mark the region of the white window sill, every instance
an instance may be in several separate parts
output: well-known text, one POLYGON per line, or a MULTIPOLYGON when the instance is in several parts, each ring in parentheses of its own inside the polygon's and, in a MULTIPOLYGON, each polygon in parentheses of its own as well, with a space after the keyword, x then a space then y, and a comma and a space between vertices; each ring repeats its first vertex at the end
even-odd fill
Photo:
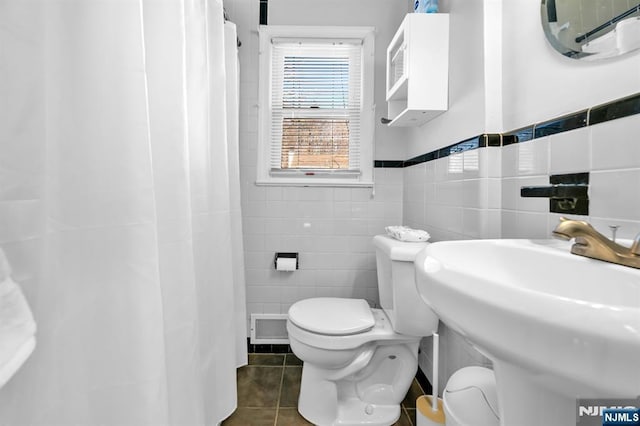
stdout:
POLYGON ((258 186, 273 186, 318 187, 374 187, 374 182, 350 181, 346 181, 342 180, 338 181, 335 179, 310 179, 306 180, 294 179, 281 179, 275 180, 259 180, 254 183, 258 186))

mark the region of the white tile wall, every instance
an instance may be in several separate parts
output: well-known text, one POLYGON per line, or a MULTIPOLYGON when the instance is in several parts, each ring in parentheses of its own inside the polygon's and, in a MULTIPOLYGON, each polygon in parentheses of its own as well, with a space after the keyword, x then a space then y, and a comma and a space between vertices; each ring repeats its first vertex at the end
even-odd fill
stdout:
POLYGON ((590 198, 592 199, 590 207, 590 215, 596 217, 640 221, 640 167, 635 169, 631 169, 600 171, 592 172, 590 178, 590 198))
MULTIPOLYGON (((290 305, 299 300, 315 296, 358 297, 377 302, 377 279, 375 269, 375 259, 371 241, 374 235, 383 232, 384 226, 401 223, 403 203, 402 169, 375 169, 375 196, 368 188, 259 187, 254 184, 256 178, 258 79, 257 71, 259 2, 255 0, 234 0, 224 3, 231 18, 237 25, 239 37, 242 43, 240 50, 240 97, 241 101, 240 133, 241 192, 246 270, 248 313, 286 313, 290 305), (273 257, 277 251, 300 252, 300 270, 291 273, 274 271, 273 257)), ((377 25, 381 53, 388 42, 381 37, 392 37, 392 22, 382 12, 385 24, 377 25)), ((378 81, 383 86, 384 80, 381 73, 378 81)))
MULTIPOLYGON (((520 187, 530 185, 548 185, 550 174, 590 172, 590 213, 589 217, 566 215, 571 218, 590 221, 600 232, 610 235, 609 225, 619 225, 618 238, 634 238, 640 231, 640 145, 637 140, 640 129, 640 115, 633 116, 500 148, 484 148, 406 168, 404 172, 404 222, 410 226, 426 229, 432 234, 432 240, 491 238, 549 238, 561 215, 549 212, 549 201, 545 198, 520 198, 520 187)), ((488 360, 474 350, 472 346, 445 325, 441 324, 441 358, 444 362, 441 367, 441 390, 450 374, 465 365, 489 365, 488 360)), ((431 378, 431 338, 425 338, 421 344, 420 367, 431 378)))
POLYGON ((484 238, 499 238, 500 228, 500 201, 502 197, 501 188, 501 149, 496 147, 492 147, 469 151, 413 166, 404 169, 404 189, 403 222, 408 226, 425 229, 432 234, 432 241, 455 239, 484 238))
POLYGON ((590 172, 590 216, 575 216, 590 222, 601 232, 609 235, 608 225, 615 224, 621 225, 618 235, 623 238, 632 238, 640 232, 640 146, 637 142, 637 135, 640 130, 640 115, 636 115, 553 135, 548 137, 508 146, 503 148, 502 237, 548 238, 560 215, 548 213, 548 199, 519 198, 519 187, 525 185, 548 184, 548 175, 578 172, 590 172), (517 172, 512 161, 521 157, 514 156, 514 152, 521 152, 526 149, 536 159, 538 171, 548 170, 548 173, 541 173, 525 178, 517 172), (545 165, 544 156, 546 151, 548 155, 545 165))
POLYGON ((549 172, 553 174, 562 173, 579 172, 591 169, 591 141, 590 134, 592 129, 584 128, 549 136, 549 172))
POLYGON ((628 117, 603 123, 590 127, 591 131, 592 167, 593 171, 600 170, 608 170, 637 168, 640 157, 640 143, 638 143, 638 135, 640 135, 640 115, 636 114, 628 117))
POLYGON ((286 313, 292 303, 305 298, 320 296, 349 297, 364 298, 378 303, 374 250, 371 243, 373 235, 383 232, 384 225, 401 224, 402 208, 402 169, 376 169, 375 178, 377 183, 374 196, 371 189, 333 188, 255 187, 249 182, 244 184, 248 194, 243 204, 248 308, 249 313, 286 313), (273 269, 273 258, 276 251, 300 252, 300 270, 293 272, 280 272, 273 269))

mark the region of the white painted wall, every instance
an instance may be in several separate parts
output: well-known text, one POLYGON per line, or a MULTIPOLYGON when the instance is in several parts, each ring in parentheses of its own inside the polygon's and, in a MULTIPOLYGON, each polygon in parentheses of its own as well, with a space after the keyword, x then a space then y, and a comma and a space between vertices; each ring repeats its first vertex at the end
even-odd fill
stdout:
POLYGON ((580 61, 559 55, 547 42, 541 29, 539 0, 503 0, 503 57, 504 130, 512 130, 525 125, 579 110, 625 96, 632 93, 640 92, 640 52, 636 51, 618 58, 591 62, 580 61))
MULTIPOLYGON (((485 46, 483 42, 485 31, 495 31, 495 28, 485 27, 484 18, 484 1, 449 0, 440 2, 440 12, 450 13, 449 94, 449 110, 421 127, 410 130, 410 136, 406 143, 408 158, 460 141, 481 133, 485 130, 487 89, 485 82, 486 75, 485 68, 485 46)), ((495 59, 500 50, 491 49, 491 58, 495 59)), ((425 40, 425 43, 437 43, 437 40, 425 40)))

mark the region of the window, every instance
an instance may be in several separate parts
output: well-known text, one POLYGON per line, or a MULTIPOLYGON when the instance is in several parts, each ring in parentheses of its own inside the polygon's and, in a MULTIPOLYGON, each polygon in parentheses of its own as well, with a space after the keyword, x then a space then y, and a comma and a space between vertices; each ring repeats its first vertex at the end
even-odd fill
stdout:
POLYGON ((260 30, 260 127, 258 159, 258 184, 317 185, 330 186, 337 185, 371 185, 373 169, 372 153, 374 117, 373 104, 373 28, 263 26, 260 30))

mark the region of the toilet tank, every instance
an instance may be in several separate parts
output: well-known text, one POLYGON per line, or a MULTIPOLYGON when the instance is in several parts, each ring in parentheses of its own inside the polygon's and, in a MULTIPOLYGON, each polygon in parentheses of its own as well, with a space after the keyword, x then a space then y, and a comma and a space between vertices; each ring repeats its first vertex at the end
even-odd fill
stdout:
POLYGON ((427 242, 407 242, 399 241, 385 235, 376 235, 373 240, 376 251, 376 259, 379 295, 381 307, 386 313, 395 331, 399 333, 414 336, 431 336, 437 329, 438 319, 434 312, 425 304, 416 287, 414 261, 418 253, 427 246, 427 242))

